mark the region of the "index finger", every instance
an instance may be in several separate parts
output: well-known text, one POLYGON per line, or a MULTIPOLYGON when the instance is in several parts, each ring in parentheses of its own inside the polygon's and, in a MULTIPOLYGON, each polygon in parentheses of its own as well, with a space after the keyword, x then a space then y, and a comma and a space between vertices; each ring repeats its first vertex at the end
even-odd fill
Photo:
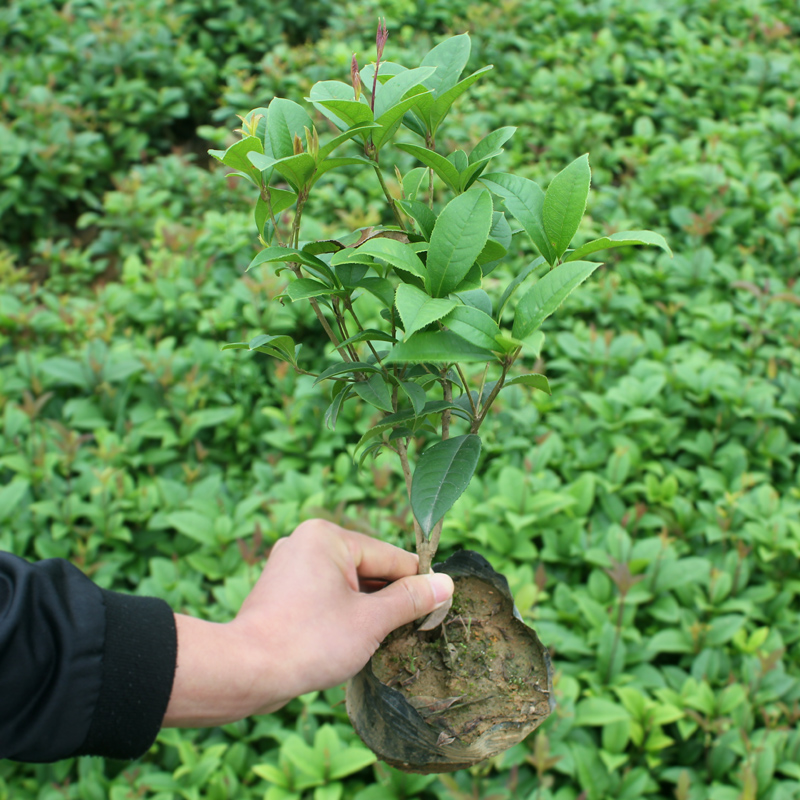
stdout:
POLYGON ((339 528, 340 534, 346 543, 355 564, 359 577, 369 579, 382 579, 390 581, 417 574, 418 568, 418 556, 401 548, 363 534, 339 528))

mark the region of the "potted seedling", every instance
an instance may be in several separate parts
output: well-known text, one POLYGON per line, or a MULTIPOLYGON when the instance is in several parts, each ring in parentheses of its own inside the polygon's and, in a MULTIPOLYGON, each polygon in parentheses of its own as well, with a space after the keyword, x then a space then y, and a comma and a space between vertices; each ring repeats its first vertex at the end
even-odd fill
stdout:
MULTIPOLYGON (((471 50, 468 35, 453 36, 435 47, 413 69, 383 59, 388 30, 379 24, 375 62, 360 69, 354 55, 349 81, 324 80, 311 88, 307 107, 280 97, 242 117, 241 139, 224 151, 211 151, 223 164, 255 185, 255 221, 262 248, 249 268, 272 264, 289 277, 284 299, 309 303, 331 343, 335 362, 314 377, 331 387, 326 422, 333 427, 345 402, 364 403, 374 414, 374 423, 357 444, 361 459, 391 450, 399 459, 411 506, 420 571, 445 570, 455 578, 456 590, 452 607, 393 633, 348 688, 347 710, 358 733, 382 759, 407 771, 440 772, 471 765, 518 742, 544 720, 552 707, 549 657, 533 630, 520 620, 506 582, 479 554, 461 551, 442 564, 433 565, 445 515, 466 489, 480 461, 482 427, 502 390, 519 384, 550 393, 547 377, 523 369, 524 362, 538 356, 543 340, 540 327, 574 289, 602 265, 585 258, 603 249, 643 243, 669 249, 662 236, 644 230, 618 233, 569 249, 585 210, 591 178, 588 155, 578 157, 551 180, 546 192, 526 177, 487 169, 516 130, 508 126, 489 132, 468 152, 457 148, 444 156, 436 145, 442 124, 457 98, 490 71, 488 66, 461 78, 471 50), (313 205, 314 187, 326 173, 355 165, 370 169, 386 197, 385 224, 353 231, 335 240, 306 241, 302 221, 313 205), (486 277, 519 251, 518 237, 528 237, 539 255, 489 294, 486 277), (408 163, 405 174, 385 164, 408 163)), ((292 336, 266 332, 249 341, 224 346, 266 353, 307 374, 292 336)))

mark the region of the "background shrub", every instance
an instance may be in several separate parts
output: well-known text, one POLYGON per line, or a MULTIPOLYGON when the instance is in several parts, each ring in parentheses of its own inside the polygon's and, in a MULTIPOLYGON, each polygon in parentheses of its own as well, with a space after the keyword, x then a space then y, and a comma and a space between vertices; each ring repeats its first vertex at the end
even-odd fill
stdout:
MULTIPOLYGON (((357 798, 660 798, 786 800, 800 796, 798 562, 800 547, 798 296, 798 22, 793 3, 739 0, 652 2, 373 3, 86 2, 13 1, 0 10, 0 284, 0 547, 30 558, 70 557, 104 587, 165 597, 176 609, 217 620, 230 619, 253 581, 267 546, 308 516, 321 515, 409 546, 410 515, 394 463, 381 458, 356 470, 349 454, 372 418, 368 407, 345 410, 334 433, 321 422, 327 400, 303 378, 260 356, 219 351, 222 343, 305 324, 304 353, 313 362, 329 358, 312 317, 275 301, 283 282, 266 268, 242 274, 257 248, 247 193, 206 160, 205 147, 223 145, 239 114, 278 95, 300 99, 314 82, 337 71, 346 80, 352 50, 369 62, 378 10, 389 19, 391 58, 410 64, 443 35, 470 31, 474 66, 494 62, 495 74, 463 99, 443 137, 468 145, 488 126, 518 125, 501 165, 546 183, 566 162, 589 150, 595 179, 585 239, 637 225, 667 235, 677 257, 620 250, 547 326, 541 363, 555 390, 552 398, 511 388, 486 432, 483 469, 445 526, 444 549, 477 548, 509 576, 520 609, 554 651, 559 709, 538 735, 489 763, 452 776, 404 776, 378 765, 314 783, 307 771, 329 748, 358 749, 336 690, 298 699, 275 715, 211 730, 163 732, 150 754, 132 766, 84 758, 43 767, 0 763, 0 798, 357 798)), ((320 236, 378 222, 380 189, 367 175, 329 179, 313 212, 320 236)))

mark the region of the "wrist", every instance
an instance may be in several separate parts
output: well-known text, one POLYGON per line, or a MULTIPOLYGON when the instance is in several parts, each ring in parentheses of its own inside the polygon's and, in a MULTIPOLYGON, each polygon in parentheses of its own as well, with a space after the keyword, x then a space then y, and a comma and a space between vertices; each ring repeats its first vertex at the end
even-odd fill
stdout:
POLYGON ((258 713, 265 713, 283 704, 278 698, 270 696, 269 685, 264 682, 270 671, 265 659, 260 637, 250 635, 247 629, 236 621, 220 624, 175 614, 178 639, 178 655, 173 689, 163 723, 163 727, 201 727, 225 724, 258 713))

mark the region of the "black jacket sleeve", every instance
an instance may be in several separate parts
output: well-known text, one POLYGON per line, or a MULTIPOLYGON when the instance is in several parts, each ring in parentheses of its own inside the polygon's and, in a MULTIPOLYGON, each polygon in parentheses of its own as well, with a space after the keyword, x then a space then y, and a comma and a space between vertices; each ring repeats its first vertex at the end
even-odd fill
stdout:
POLYGON ((31 564, 15 556, 0 552, 0 758, 44 763, 78 755, 95 755, 124 759, 137 758, 151 746, 159 730, 170 696, 176 663, 177 643, 174 614, 162 600, 125 595, 100 589, 79 570, 65 560, 53 559, 31 564))

